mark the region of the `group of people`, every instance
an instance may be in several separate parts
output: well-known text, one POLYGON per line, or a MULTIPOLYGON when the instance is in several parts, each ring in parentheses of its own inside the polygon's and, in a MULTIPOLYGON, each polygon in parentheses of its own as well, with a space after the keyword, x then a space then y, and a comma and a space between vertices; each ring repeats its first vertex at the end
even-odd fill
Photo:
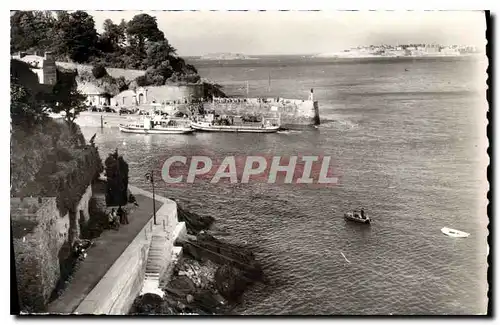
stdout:
POLYGON ((120 224, 129 224, 128 216, 121 206, 119 206, 118 209, 113 208, 109 214, 108 216, 108 220, 111 228, 118 228, 120 224))
POLYGON ((361 210, 354 210, 352 213, 353 216, 356 217, 363 219, 367 218, 366 217, 365 212, 363 208, 359 209, 361 210))

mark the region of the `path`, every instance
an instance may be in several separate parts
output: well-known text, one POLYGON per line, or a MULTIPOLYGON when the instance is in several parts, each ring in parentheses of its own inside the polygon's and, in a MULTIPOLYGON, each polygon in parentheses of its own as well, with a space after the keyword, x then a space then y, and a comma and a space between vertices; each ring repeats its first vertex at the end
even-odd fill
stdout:
MULTIPOLYGON (((129 225, 122 225, 118 231, 112 230, 105 230, 98 238, 94 239, 94 245, 87 252, 87 257, 80 263, 79 267, 73 275, 73 278, 59 298, 48 305, 48 313, 72 313, 89 293, 103 277, 109 269, 120 256, 132 241, 151 218, 153 213, 152 208, 153 201, 150 197, 140 194, 135 194, 136 201, 139 205, 129 215, 129 225)), ((156 200, 156 212, 161 208, 163 202, 156 200)))

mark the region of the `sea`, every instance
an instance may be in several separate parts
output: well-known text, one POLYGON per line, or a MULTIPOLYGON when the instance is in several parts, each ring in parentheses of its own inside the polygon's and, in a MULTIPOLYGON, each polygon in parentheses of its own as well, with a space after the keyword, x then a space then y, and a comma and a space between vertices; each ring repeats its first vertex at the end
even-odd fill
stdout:
POLYGON ((197 133, 190 135, 143 135, 125 134, 114 128, 82 128, 86 139, 97 133, 95 141, 103 158, 116 149, 130 165, 130 183, 151 191, 144 174, 153 170, 157 193, 174 199, 191 211, 216 218, 215 228, 223 239, 245 243, 253 248, 268 278, 268 283, 253 285, 233 311, 245 315, 447 315, 484 314, 487 310, 488 233, 486 168, 488 164, 486 129, 486 77, 487 59, 480 57, 404 58, 372 60, 362 59, 341 60, 320 59, 298 56, 263 56, 253 60, 213 61, 191 60, 203 77, 218 82, 229 95, 246 96, 247 88, 251 97, 307 98, 312 87, 320 108, 321 126, 307 130, 293 130, 272 134, 197 133), (176 155, 192 156, 205 153, 215 157, 258 155, 290 156, 307 154, 330 156, 339 178, 338 185, 320 187, 258 182, 232 184, 228 182, 213 184, 206 180, 175 186, 167 184, 161 179, 161 168, 166 158, 176 155), (343 213, 361 207, 373 220, 371 227, 343 220, 343 213), (444 226, 471 233, 468 238, 451 238, 439 231, 444 226))

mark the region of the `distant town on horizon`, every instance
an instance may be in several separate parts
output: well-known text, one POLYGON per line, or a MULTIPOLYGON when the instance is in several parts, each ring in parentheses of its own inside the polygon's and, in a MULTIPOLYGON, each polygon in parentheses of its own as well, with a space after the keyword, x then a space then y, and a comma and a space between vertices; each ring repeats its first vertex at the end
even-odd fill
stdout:
POLYGON ((275 56, 299 56, 324 58, 329 57, 378 57, 407 57, 430 56, 454 56, 475 54, 484 53, 478 47, 469 45, 444 45, 433 43, 429 44, 423 43, 410 43, 406 44, 401 44, 393 45, 389 44, 371 45, 361 45, 342 50, 323 53, 282 54, 248 54, 231 52, 209 53, 201 55, 191 55, 186 57, 203 59, 208 60, 235 60, 250 59, 258 57, 275 56))

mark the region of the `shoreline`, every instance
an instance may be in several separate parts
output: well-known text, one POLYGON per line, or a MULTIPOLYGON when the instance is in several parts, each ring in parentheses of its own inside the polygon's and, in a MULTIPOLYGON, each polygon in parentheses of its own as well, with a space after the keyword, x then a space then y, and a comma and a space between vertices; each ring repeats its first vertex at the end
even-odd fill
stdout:
POLYGON ((211 230, 215 219, 210 216, 202 216, 184 209, 177 202, 178 221, 186 224, 187 234, 183 240, 176 240, 176 246, 182 246, 182 254, 176 262, 170 265, 160 282, 164 297, 149 293, 137 296, 129 312, 132 315, 156 314, 161 315, 182 315, 186 314, 207 315, 234 315, 231 311, 241 300, 243 294, 247 288, 258 282, 267 283, 260 264, 255 258, 255 254, 246 245, 230 243, 215 237, 211 230))

